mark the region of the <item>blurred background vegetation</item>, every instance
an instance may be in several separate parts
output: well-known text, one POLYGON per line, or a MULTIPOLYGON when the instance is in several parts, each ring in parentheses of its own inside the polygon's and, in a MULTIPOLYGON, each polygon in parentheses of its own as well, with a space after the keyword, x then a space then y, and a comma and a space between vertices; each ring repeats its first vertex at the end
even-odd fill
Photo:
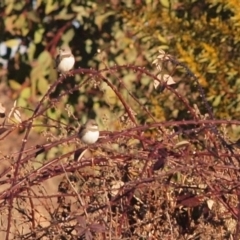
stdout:
MULTIPOLYGON (((238 0, 187 0, 183 1, 173 0, 156 0, 148 1, 134 0, 122 1, 114 0, 110 1, 56 0, 37 0, 35 1, 1 1, 1 58, 9 60, 3 64, 0 72, 1 80, 7 83, 12 91, 12 98, 18 100, 18 106, 25 107, 32 109, 46 91, 49 85, 58 78, 52 59, 57 52, 57 48, 64 44, 69 44, 76 58, 75 68, 90 68, 99 69, 115 65, 134 64, 147 67, 151 71, 151 62, 156 58, 158 49, 162 49, 184 63, 195 73, 204 89, 208 100, 214 108, 215 115, 220 118, 233 119, 240 119, 240 97, 239 58, 240 35, 239 16, 240 4, 238 0), (7 51, 2 50, 7 46, 7 51)), ((46 113, 57 119, 64 119, 64 104, 70 104, 76 117, 84 120, 88 115, 102 117, 100 110, 112 118, 117 117, 121 109, 108 88, 101 84, 100 90, 88 85, 63 99, 57 111, 46 113)), ((118 76, 122 79, 132 91, 134 91, 143 104, 153 111, 155 117, 160 120, 186 118, 186 112, 165 93, 161 94, 153 90, 149 77, 138 78, 137 74, 124 69, 117 71, 116 76, 111 76, 112 82, 118 82, 118 76)), ((178 89, 191 101, 199 101, 198 90, 190 79, 186 77, 186 73, 176 72, 174 74, 178 89)), ((83 80, 84 76, 76 75, 63 83, 61 87, 56 90, 52 97, 57 97, 62 89, 69 89, 83 80)))

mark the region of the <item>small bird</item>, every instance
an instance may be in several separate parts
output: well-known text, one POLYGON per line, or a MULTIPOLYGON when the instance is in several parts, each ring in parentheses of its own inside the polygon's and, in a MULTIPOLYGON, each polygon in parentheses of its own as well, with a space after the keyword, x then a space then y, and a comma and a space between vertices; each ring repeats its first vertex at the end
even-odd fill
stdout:
POLYGON ((59 48, 59 53, 55 59, 56 67, 55 67, 59 72, 64 74, 64 73, 68 72, 73 69, 75 63, 75 59, 71 51, 71 50, 68 46, 64 46, 59 48))
POLYGON ((99 132, 98 125, 95 120, 91 119, 85 123, 85 124, 81 126, 79 130, 78 135, 82 142, 86 144, 92 144, 96 142, 98 140, 99 136, 99 132))

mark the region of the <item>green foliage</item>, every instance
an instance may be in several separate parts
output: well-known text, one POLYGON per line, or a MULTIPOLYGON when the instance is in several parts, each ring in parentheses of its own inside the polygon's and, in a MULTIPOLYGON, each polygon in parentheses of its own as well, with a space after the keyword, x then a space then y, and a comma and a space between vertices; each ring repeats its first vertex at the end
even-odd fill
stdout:
MULTIPOLYGON (((239 76, 240 49, 239 20, 240 16, 239 11, 239 1, 210 1, 192 1, 165 1, 161 2, 155 1, 146 6, 139 6, 138 13, 126 12, 124 17, 128 19, 127 23, 137 35, 136 37, 140 42, 141 47, 144 43, 145 39, 152 42, 152 46, 149 46, 148 52, 155 49, 155 45, 163 49, 168 49, 169 53, 174 54, 180 61, 185 62, 190 69, 196 74, 207 95, 207 99, 213 104, 216 115, 221 118, 235 119, 239 119, 240 108, 240 104, 238 96, 240 91, 239 82, 239 76)), ((197 94, 192 81, 185 83, 185 89, 188 99, 197 94)))

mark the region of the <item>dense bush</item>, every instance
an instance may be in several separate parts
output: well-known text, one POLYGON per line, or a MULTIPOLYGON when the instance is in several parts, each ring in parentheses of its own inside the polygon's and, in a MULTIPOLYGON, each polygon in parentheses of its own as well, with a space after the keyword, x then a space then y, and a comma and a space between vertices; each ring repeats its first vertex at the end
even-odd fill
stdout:
POLYGON ((239 61, 239 2, 235 1, 218 0, 180 1, 175 0, 129 1, 49 1, 40 0, 36 1, 6 1, 1 4, 1 63, 0 76, 2 80, 0 114, 2 124, 0 129, 1 143, 0 197, 1 219, 0 236, 5 239, 107 239, 239 239, 239 127, 240 100, 239 61), (69 45, 76 58, 75 68, 66 76, 59 76, 54 67, 54 59, 60 45, 69 45), (95 145, 86 146, 77 138, 78 129, 88 118, 95 118, 101 131, 101 137, 95 145))

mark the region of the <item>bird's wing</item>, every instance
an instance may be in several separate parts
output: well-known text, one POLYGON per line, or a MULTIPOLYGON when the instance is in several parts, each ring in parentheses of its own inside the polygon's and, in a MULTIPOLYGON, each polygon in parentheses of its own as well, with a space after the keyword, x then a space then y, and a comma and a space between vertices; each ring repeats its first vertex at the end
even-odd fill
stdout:
POLYGON ((83 136, 84 132, 84 131, 86 128, 85 124, 83 125, 81 125, 81 126, 78 133, 80 138, 83 136))
POLYGON ((55 65, 54 69, 56 69, 58 66, 61 60, 61 57, 59 53, 55 59, 55 65))

